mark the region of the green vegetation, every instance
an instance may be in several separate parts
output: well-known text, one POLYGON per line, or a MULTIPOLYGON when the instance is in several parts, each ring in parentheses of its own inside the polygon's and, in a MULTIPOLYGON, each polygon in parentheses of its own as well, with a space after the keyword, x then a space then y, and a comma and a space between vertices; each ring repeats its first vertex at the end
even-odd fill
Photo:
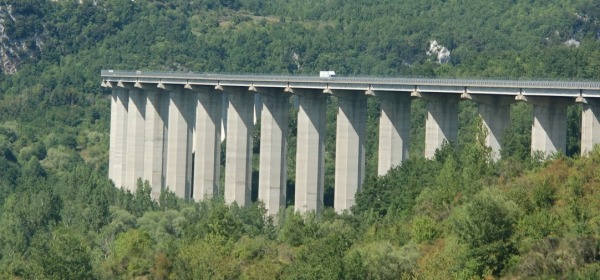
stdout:
MULTIPOLYGON (((53 279, 203 279, 207 278, 248 279, 471 279, 500 277, 534 279, 594 279, 600 276, 600 240, 599 149, 586 158, 579 158, 580 107, 569 107, 568 152, 545 161, 530 156, 531 106, 524 103, 514 105, 501 162, 490 163, 488 150, 482 146, 475 105, 469 101, 461 102, 459 141, 440 150, 433 160, 422 159, 426 103, 419 100, 413 102, 411 158, 384 177, 368 177, 351 213, 336 214, 329 208, 319 215, 301 216, 290 207, 278 216, 265 219, 261 203, 244 208, 225 205, 221 198, 196 203, 182 200, 165 191, 157 201, 150 200, 150 186, 140 181, 135 193, 122 192, 107 179, 108 143, 110 107, 107 94, 100 86, 100 69, 109 69, 314 75, 320 70, 333 69, 340 75, 417 76, 534 79, 600 79, 600 6, 595 0, 497 1, 452 0, 444 1, 239 0, 160 1, 84 0, 5 0, 0 7, 3 28, 1 54, 3 72, 0 76, 0 279, 48 278, 53 279), (441 63, 425 53, 433 39, 450 50, 449 62, 441 63), (565 44, 572 38, 579 46, 565 44)), ((369 98, 368 113, 367 174, 376 174, 378 100, 369 98)), ((327 138, 326 205, 332 205, 335 150, 334 133, 327 138)), ((290 123, 289 190, 294 190, 295 116, 292 109, 290 123)), ((335 99, 331 98, 328 113, 328 132, 335 131, 335 99)))

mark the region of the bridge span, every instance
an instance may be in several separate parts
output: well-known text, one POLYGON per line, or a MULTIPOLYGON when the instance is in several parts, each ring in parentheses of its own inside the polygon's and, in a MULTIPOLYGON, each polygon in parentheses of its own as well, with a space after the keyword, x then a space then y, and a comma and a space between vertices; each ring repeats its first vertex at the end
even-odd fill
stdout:
POLYGON ((354 195, 361 187, 365 176, 366 106, 368 97, 381 98, 380 115, 378 172, 381 176, 408 157, 410 130, 410 105, 412 97, 427 100, 427 115, 425 133, 425 157, 431 158, 444 141, 456 141, 458 132, 458 104, 460 100, 472 100, 478 104, 478 112, 488 133, 486 143, 492 150, 494 159, 498 159, 504 132, 510 121, 510 104, 519 101, 533 104, 533 118, 531 151, 548 155, 566 149, 567 135, 567 106, 578 102, 583 104, 581 150, 583 156, 600 142, 600 82, 483 80, 404 78, 345 77, 324 78, 309 76, 237 75, 102 70, 102 86, 112 89, 109 170, 109 176, 117 186, 134 190, 138 177, 149 181, 153 189, 153 197, 158 197, 162 189, 168 187, 179 196, 199 200, 213 196, 219 190, 222 126, 226 128, 227 141, 224 192, 226 202, 247 205, 250 201, 252 174, 252 136, 255 113, 255 95, 261 98, 257 107, 261 120, 259 167, 259 199, 264 202, 269 214, 275 214, 285 205, 287 137, 290 96, 297 95, 299 103, 297 136, 295 209, 301 212, 322 210, 323 204, 325 137, 327 96, 338 97, 338 115, 337 119, 334 206, 337 212, 349 209, 354 203, 354 195))

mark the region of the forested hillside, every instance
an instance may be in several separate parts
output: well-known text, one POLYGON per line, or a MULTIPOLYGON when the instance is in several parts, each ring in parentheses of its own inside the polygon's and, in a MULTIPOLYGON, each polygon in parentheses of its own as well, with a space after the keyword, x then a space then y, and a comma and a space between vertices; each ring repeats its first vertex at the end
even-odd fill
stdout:
MULTIPOLYGON (((498 0, 362 1, 324 0, 134 0, 6 0, 0 3, 0 212, 0 279, 207 279, 393 279, 404 278, 431 279, 515 278, 520 279, 592 279, 600 277, 600 198, 599 149, 586 158, 578 158, 581 108, 569 107, 569 137, 567 153, 545 160, 530 157, 531 106, 522 102, 514 106, 501 162, 493 163, 482 144, 473 102, 461 102, 459 142, 440 151, 433 160, 422 159, 425 114, 423 101, 413 100, 411 159, 385 176, 368 178, 352 212, 339 215, 328 209, 320 216, 293 214, 293 206, 279 216, 265 219, 261 203, 246 208, 224 205, 222 198, 201 202, 182 201, 166 190, 157 202, 150 199, 150 187, 141 182, 136 193, 124 193, 107 180, 110 104, 107 92, 100 87, 100 69, 316 75, 319 70, 335 70, 338 75, 465 77, 507 79, 600 80, 600 2, 591 0, 498 0)), ((367 161, 368 174, 376 174, 378 102, 369 98, 367 161)), ((326 204, 331 207, 335 134, 327 137, 326 204)), ((291 120, 289 132, 289 190, 294 190, 295 121, 291 120)), ((328 131, 335 131, 335 98, 328 110, 328 131)))

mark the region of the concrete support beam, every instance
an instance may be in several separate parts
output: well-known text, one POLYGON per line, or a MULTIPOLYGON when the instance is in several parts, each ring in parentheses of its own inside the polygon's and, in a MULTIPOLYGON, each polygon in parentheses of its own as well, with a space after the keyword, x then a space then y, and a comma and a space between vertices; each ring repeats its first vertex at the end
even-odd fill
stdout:
POLYGON ((444 142, 456 142, 458 138, 458 103, 460 99, 460 96, 456 94, 442 93, 413 93, 413 96, 421 97, 427 100, 427 109, 428 113, 426 121, 425 142, 425 158, 431 159, 435 154, 436 150, 440 148, 444 142))
POLYGON ((403 93, 376 93, 376 96, 380 98, 380 108, 381 112, 380 117, 379 142, 378 175, 383 176, 391 169, 401 164, 408 156, 411 122, 411 95, 403 93))
POLYGON ((118 86, 114 82, 112 86, 111 107, 110 147, 109 162, 109 179, 111 179, 117 187, 123 187, 124 184, 126 148, 127 136, 127 123, 129 98, 127 89, 118 86))
POLYGON ((194 175, 193 198, 197 201, 207 198, 211 198, 218 193, 220 174, 221 134, 222 98, 221 91, 214 90, 214 87, 204 86, 194 86, 193 89, 196 96, 196 117, 195 121, 196 133, 194 139, 195 152, 194 165, 194 175))
POLYGON ((287 183, 286 170, 287 164, 286 160, 287 152, 288 119, 289 113, 289 95, 284 93, 282 89, 275 89, 269 90, 263 89, 259 89, 261 104, 262 102, 261 117, 260 160, 259 187, 258 198, 265 203, 265 207, 269 215, 276 215, 280 209, 285 207, 286 203, 286 187, 287 183))
POLYGON ((572 99, 553 97, 535 97, 527 96, 526 101, 533 104, 533 115, 531 153, 541 152, 544 156, 548 156, 559 151, 565 152, 567 139, 567 106, 573 103, 572 99))
POLYGON ((504 133, 510 122, 510 107, 514 100, 514 96, 494 95, 464 94, 463 93, 462 98, 469 99, 478 103, 478 113, 482 120, 482 125, 487 133, 485 141, 486 146, 491 148, 492 152, 492 160, 496 161, 500 159, 500 153, 503 143, 504 133))
POLYGON ((165 160, 164 156, 166 144, 166 138, 165 129, 168 121, 169 95, 165 92, 154 89, 148 89, 144 88, 144 93, 146 96, 145 124, 144 159, 144 174, 143 179, 148 181, 152 188, 151 197, 156 200, 159 198, 160 194, 164 187, 165 181, 163 164, 165 160))
POLYGON ((341 212, 345 210, 349 210, 355 203, 355 194, 360 190, 365 176, 364 172, 365 166, 365 146, 366 118, 367 98, 364 92, 348 92, 334 92, 338 97, 338 105, 336 145, 335 174, 335 188, 334 207, 337 212, 341 212))
POLYGON ((319 213, 324 208, 324 165, 326 122, 327 95, 318 90, 298 89, 293 89, 293 93, 298 96, 298 101, 299 107, 297 125, 297 146, 296 161, 295 210, 301 213, 312 211, 319 213))
POLYGON ((228 107, 227 124, 226 159, 225 176, 225 202, 229 204, 236 202, 240 207, 251 204, 252 148, 253 117, 254 109, 254 92, 250 91, 246 88, 236 87, 227 87, 223 90, 227 93, 229 105, 228 107))
POLYGON ((583 103, 582 121, 581 136, 581 155, 584 156, 590 153, 595 145, 600 144, 600 122, 599 118, 600 114, 600 100, 593 98, 579 98, 577 101, 583 103))
POLYGON ((166 87, 170 95, 168 126, 167 158, 166 165, 166 186, 179 197, 187 199, 190 198, 191 189, 192 163, 192 137, 193 133, 192 128, 195 110, 194 105, 196 104, 195 95, 189 92, 184 92, 182 86, 166 87))

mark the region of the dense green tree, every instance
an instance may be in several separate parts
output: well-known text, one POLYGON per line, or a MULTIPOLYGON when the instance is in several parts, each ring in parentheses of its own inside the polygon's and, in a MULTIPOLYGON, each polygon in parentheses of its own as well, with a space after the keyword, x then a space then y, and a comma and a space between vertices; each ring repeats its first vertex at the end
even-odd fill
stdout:
POLYGON ((50 234, 50 236, 38 235, 32 247, 33 251, 31 255, 32 260, 42 267, 42 274, 38 277, 48 279, 94 279, 91 258, 91 252, 88 241, 85 236, 75 230, 67 229, 57 229, 50 234))
MULTIPOLYGON (((518 278, 598 278, 598 188, 600 153, 597 149, 587 157, 574 159, 559 155, 547 160, 530 156, 532 105, 525 103, 513 104, 500 162, 491 163, 474 102, 460 103, 458 141, 441 149, 432 160, 423 159, 426 101, 412 101, 410 158, 383 177, 368 176, 351 213, 338 214, 330 208, 333 203, 337 97, 328 98, 325 173, 325 210, 321 213, 294 214, 293 207, 275 217, 266 217, 264 205, 258 203, 243 207, 225 205, 221 195, 212 200, 194 202, 181 199, 166 188, 156 202, 150 198, 150 186, 141 182, 133 192, 120 189, 107 179, 110 117, 110 100, 100 86, 100 69, 133 69, 161 71, 288 74, 314 76, 320 70, 335 70, 339 75, 410 76, 464 78, 597 80, 600 72, 598 4, 591 0, 561 1, 406 1, 232 0, 170 1, 138 0, 54 1, 8 0, 0 4, 0 17, 3 23, 2 72, 0 76, 0 278, 84 278, 88 279, 143 278, 223 278, 268 279, 291 278, 363 279, 416 278, 431 279, 499 277, 518 278), (449 63, 440 63, 426 52, 432 39, 450 50, 449 63)), ((371 97, 367 109, 366 174, 376 173, 379 102, 371 97)), ((581 106, 568 108, 567 156, 579 154, 581 106)), ((293 203, 296 109, 290 115, 288 162, 288 204, 293 203)))
POLYGON ((109 270, 112 277, 127 278, 142 277, 149 274, 151 270, 153 262, 153 243, 149 235, 137 229, 132 229, 119 235, 115 241, 111 253, 105 262, 106 268, 109 270))
POLYGON ((485 189, 457 211, 452 219, 452 228, 454 232, 458 237, 460 241, 467 245, 470 250, 464 264, 465 274, 474 276, 488 274, 499 275, 505 267, 512 254, 516 253, 512 238, 515 230, 514 226, 517 218, 518 210, 516 206, 512 201, 508 201, 497 192, 485 189))

